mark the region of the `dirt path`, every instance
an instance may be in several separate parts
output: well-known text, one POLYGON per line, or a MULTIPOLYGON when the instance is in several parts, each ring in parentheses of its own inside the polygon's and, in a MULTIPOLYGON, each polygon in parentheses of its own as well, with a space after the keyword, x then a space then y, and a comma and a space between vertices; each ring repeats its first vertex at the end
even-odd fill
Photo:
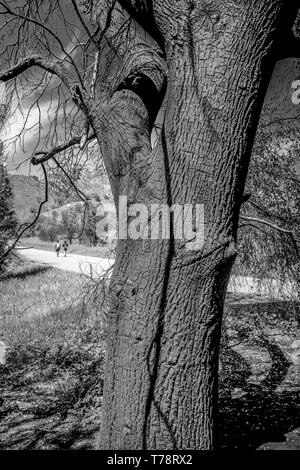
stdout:
POLYGON ((37 263, 51 266, 58 269, 79 273, 83 273, 88 275, 96 273, 98 275, 112 266, 114 260, 107 260, 109 259, 73 254, 67 254, 66 258, 62 252, 57 258, 56 253, 52 252, 34 249, 33 248, 27 249, 20 248, 18 251, 22 256, 29 260, 37 263))
MULTIPOLYGON (((98 275, 102 273, 113 265, 114 261, 106 258, 101 258, 83 255, 73 254, 68 253, 66 258, 62 252, 57 259, 56 253, 32 248, 19 248, 18 252, 27 259, 34 262, 51 266, 63 270, 78 273, 83 273, 87 275, 98 275)), ((265 286, 259 287, 258 282, 254 279, 250 277, 240 277, 232 277, 229 284, 228 289, 229 292, 250 296, 260 296, 262 298, 270 297, 268 289, 265 286)), ((293 290, 291 286, 281 288, 275 280, 271 285, 272 295, 272 299, 283 299, 286 297, 281 293, 285 291, 289 293, 288 298, 293 290)), ((294 294, 297 295, 295 290, 294 294)))

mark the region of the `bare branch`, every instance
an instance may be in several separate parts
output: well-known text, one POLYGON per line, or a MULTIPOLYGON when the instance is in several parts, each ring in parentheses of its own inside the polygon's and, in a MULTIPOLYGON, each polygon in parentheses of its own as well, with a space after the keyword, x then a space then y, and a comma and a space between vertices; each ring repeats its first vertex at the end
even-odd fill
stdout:
POLYGON ((95 89, 97 77, 97 75, 99 64, 100 55, 99 51, 97 51, 95 56, 95 60, 93 72, 91 87, 91 97, 94 98, 95 98, 95 89))
POLYGON ((49 28, 45 25, 46 24, 41 23, 35 19, 15 12, 8 7, 5 3, 1 2, 0 1, 0 5, 5 8, 6 12, 0 12, 0 14, 6 13, 15 17, 18 18, 22 19, 30 23, 32 23, 46 31, 46 32, 56 40, 62 50, 73 66, 75 70, 81 85, 84 89, 84 87, 81 76, 77 67, 77 66, 72 57, 65 49, 64 45, 60 38, 49 28))
POLYGON ((89 197, 87 196, 78 188, 77 187, 70 176, 63 167, 57 160, 55 157, 52 157, 54 161, 57 166, 63 173, 66 177, 71 185, 75 190, 78 196, 82 201, 86 203, 89 199, 89 197))
MULTIPOLYGON (((73 146, 77 145, 81 145, 80 144, 82 140, 82 136, 74 136, 73 138, 66 142, 53 148, 50 151, 46 152, 39 151, 34 154, 31 159, 31 163, 34 165, 38 165, 44 163, 49 160, 52 159, 56 155, 68 149, 73 146), (44 155, 40 158, 35 158, 40 155, 44 155)), ((87 139, 86 142, 88 142, 96 138, 95 134, 91 134, 87 139)))
POLYGON ((101 32, 100 36, 98 39, 98 44, 100 44, 108 29, 111 23, 113 11, 117 2, 117 0, 113 0, 111 5, 107 13, 106 22, 104 28, 101 32))
POLYGON ((81 24, 86 32, 91 42, 93 42, 94 45, 97 45, 97 42, 94 37, 89 30, 82 16, 79 11, 75 0, 71 0, 73 7, 79 19, 81 24))
POLYGON ((266 225, 278 231, 285 233, 289 235, 293 235, 293 233, 291 230, 285 229, 276 225, 265 220, 253 217, 243 216, 240 217, 240 218, 247 221, 254 222, 266 225))
POLYGON ((35 66, 39 67, 56 76, 60 78, 65 85, 72 91, 78 82, 73 78, 73 77, 65 66, 64 66, 62 61, 51 61, 37 55, 32 55, 21 60, 15 65, 0 75, 0 81, 5 83, 15 78, 30 68, 35 66))
MULTIPOLYGON (((256 218, 255 217, 241 216, 240 218, 249 222, 249 225, 253 226, 255 228, 259 228, 254 224, 256 223, 265 225, 277 231, 284 233, 290 237, 296 253, 298 258, 299 259, 300 259, 300 255, 297 242, 298 244, 300 241, 300 239, 297 239, 294 235, 294 233, 290 230, 285 229, 278 226, 265 220, 256 218)), ((243 224, 244 227, 247 224, 243 224)))

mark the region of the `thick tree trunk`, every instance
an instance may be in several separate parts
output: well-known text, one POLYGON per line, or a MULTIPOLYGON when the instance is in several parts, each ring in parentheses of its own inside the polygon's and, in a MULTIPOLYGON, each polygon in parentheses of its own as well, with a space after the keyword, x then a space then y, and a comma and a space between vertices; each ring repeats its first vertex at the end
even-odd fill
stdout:
MULTIPOLYGON (((146 109, 132 91, 116 92, 110 109, 118 109, 119 132, 112 143, 110 131, 103 132, 103 119, 94 111, 93 121, 106 162, 116 201, 119 195, 129 196, 129 202, 177 204, 204 204, 205 218, 205 244, 199 249, 190 250, 189 240, 135 240, 119 241, 115 266, 111 284, 112 303, 108 318, 107 353, 102 425, 98 447, 108 449, 211 449, 216 443, 217 378, 221 321, 227 283, 236 253, 236 238, 239 210, 253 141, 265 92, 274 63, 274 52, 281 29, 280 19, 285 15, 286 2, 276 0, 268 2, 212 2, 204 7, 205 2, 153 2, 155 29, 164 38, 169 74, 169 103, 160 143, 154 151, 150 150, 146 109), (120 156, 117 162, 109 159, 109 154, 116 154, 116 147, 120 156), (134 131, 135 125, 140 129, 138 136, 134 131), (124 131, 130 121, 133 127, 124 131)), ((134 7, 136 2, 123 2, 134 7)), ((174 233, 172 219, 169 230, 174 233)))

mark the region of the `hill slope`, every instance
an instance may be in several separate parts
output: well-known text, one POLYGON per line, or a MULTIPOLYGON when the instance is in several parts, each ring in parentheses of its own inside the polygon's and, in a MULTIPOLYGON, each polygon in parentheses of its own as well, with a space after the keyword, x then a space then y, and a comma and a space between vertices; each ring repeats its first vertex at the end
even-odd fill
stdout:
POLYGON ((16 214, 21 223, 27 220, 32 217, 33 212, 37 211, 39 205, 44 198, 44 183, 39 181, 39 180, 36 176, 16 175, 10 174, 9 176, 10 182, 14 196, 14 206, 16 214))
MULTIPOLYGON (((14 194, 14 206, 17 217, 21 223, 32 219, 40 204, 44 198, 44 182, 40 180, 35 176, 9 174, 10 183, 14 194)), ((96 178, 91 177, 89 181, 82 185, 82 188, 87 195, 97 195, 99 203, 101 201, 104 211, 115 213, 115 210, 110 191, 109 186, 96 178)), ((62 210, 77 204, 83 204, 77 198, 75 193, 74 198, 75 200, 59 206, 56 200, 51 195, 51 187, 49 190, 48 203, 44 205, 42 211, 45 217, 52 217, 53 211, 54 209, 60 214, 62 210)))

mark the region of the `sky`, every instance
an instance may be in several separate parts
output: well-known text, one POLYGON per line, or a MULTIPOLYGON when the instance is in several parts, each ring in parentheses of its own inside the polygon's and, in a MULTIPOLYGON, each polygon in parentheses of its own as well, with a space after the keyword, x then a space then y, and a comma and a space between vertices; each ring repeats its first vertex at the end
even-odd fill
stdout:
MULTIPOLYGON (((22 100, 22 111, 14 107, 13 111, 6 121, 3 128, 0 131, 0 140, 4 141, 5 149, 10 150, 7 162, 7 167, 10 172, 22 174, 36 174, 39 169, 31 167, 28 163, 18 166, 24 161, 28 161, 37 144, 39 132, 45 137, 48 133, 51 120, 54 116, 56 107, 54 102, 51 107, 49 94, 44 96, 40 104, 40 109, 34 107, 28 115, 28 111, 31 104, 31 99, 26 99, 22 100), (27 119, 26 128, 26 134, 23 139, 23 146, 17 145, 16 152, 13 152, 8 145, 9 140, 19 133, 24 125, 25 119, 27 119), (38 125, 40 119, 41 126, 38 125)), ((290 125, 299 127, 299 135, 300 133, 299 120, 300 114, 300 61, 295 59, 290 59, 279 62, 276 66, 270 84, 262 113, 262 119, 286 119, 290 125), (299 92, 297 96, 297 89, 299 89, 299 92)), ((5 86, 0 85, 0 105, 5 99, 5 86)), ((63 41, 66 45, 66 49, 71 50, 71 43, 67 37, 63 37, 63 41)), ((300 160, 297 164, 297 170, 300 177, 300 160)), ((75 26, 74 34, 78 34, 75 26)), ((59 129, 58 133, 60 136, 61 132, 59 129)), ((19 94, 22 95, 21 89, 19 94)))
MULTIPOLYGON (((21 88, 18 89, 18 96, 21 102, 21 106, 17 106, 18 100, 14 100, 9 114, 2 128, 0 128, 0 140, 4 141, 4 146, 8 155, 7 164, 8 171, 12 173, 25 174, 39 174, 38 167, 29 166, 29 160, 36 147, 39 137, 46 137, 49 132, 50 124, 54 119, 57 108, 57 103, 54 90, 59 82, 56 76, 51 83, 53 94, 51 99, 51 90, 42 96, 39 102, 39 107, 35 106, 31 109, 32 104, 35 100, 37 96, 37 92, 25 95, 21 88), (25 126, 25 131, 23 134, 22 141, 19 141, 15 148, 12 148, 11 141, 25 126), (25 163, 20 166, 23 161, 25 163)), ((70 22, 69 30, 67 33, 64 27, 62 21, 55 17, 55 21, 51 28, 60 38, 66 51, 76 58, 76 52, 72 52, 74 38, 79 36, 78 19, 70 5, 70 0, 64 0, 61 5, 70 22)), ((0 84, 0 104, 5 102, 5 98, 7 91, 7 86, 0 84)), ((11 8, 16 5, 20 6, 27 2, 24 0, 13 0, 8 3, 11 8)), ((55 50, 55 57, 59 59, 65 57, 63 52, 58 45, 55 50)), ((11 44, 12 39, 8 37, 5 43, 5 36, 0 46, 0 51, 4 50, 6 46, 6 42, 11 44)), ((31 69, 37 78, 41 76, 38 68, 31 69)), ((58 127, 58 136, 62 136, 61 142, 65 140, 62 135, 63 131, 62 127, 58 127)), ((33 43, 31 50, 23 52, 25 56, 35 52, 33 43)), ((4 16, 0 16, 0 25, 2 24, 4 16)), ((37 34, 41 30, 36 27, 37 34)))

